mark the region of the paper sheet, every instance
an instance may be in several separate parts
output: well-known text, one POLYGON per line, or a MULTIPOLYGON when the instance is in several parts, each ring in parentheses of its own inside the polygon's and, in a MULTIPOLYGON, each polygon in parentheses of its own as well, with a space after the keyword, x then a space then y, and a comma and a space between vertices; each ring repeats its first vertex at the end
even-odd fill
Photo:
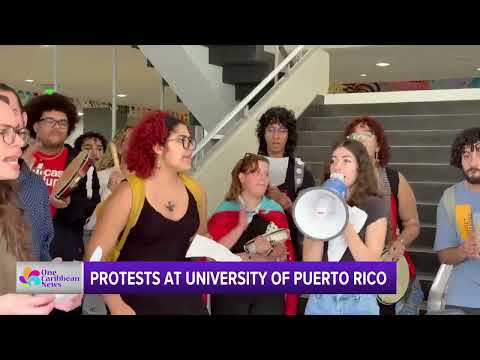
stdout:
POLYGON ((270 164, 269 172, 270 182, 271 186, 277 186, 281 185, 285 182, 288 165, 289 157, 279 158, 272 158, 268 157, 270 164))
POLYGON ((196 235, 193 240, 187 252, 186 256, 187 258, 198 257, 207 257, 215 260, 216 261, 242 261, 241 257, 234 254, 228 249, 224 246, 211 239, 200 235, 196 235))
MULTIPOLYGON (((346 240, 343 234, 329 241, 328 246, 328 261, 333 261, 337 262, 341 259, 347 248, 346 240)), ((349 221, 353 226, 357 234, 358 234, 364 225, 368 217, 368 215, 362 210, 356 207, 349 207, 349 221)))

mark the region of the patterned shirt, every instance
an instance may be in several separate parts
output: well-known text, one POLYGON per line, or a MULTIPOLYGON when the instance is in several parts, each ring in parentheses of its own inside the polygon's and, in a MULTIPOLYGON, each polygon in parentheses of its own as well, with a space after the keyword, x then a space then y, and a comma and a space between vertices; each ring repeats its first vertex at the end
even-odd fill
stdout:
POLYGON ((51 260, 49 252, 49 247, 54 235, 54 230, 50 210, 48 189, 41 177, 32 172, 25 163, 21 160, 21 171, 18 179, 20 204, 24 210, 25 218, 31 229, 33 246, 33 258, 37 261, 47 261, 51 260))

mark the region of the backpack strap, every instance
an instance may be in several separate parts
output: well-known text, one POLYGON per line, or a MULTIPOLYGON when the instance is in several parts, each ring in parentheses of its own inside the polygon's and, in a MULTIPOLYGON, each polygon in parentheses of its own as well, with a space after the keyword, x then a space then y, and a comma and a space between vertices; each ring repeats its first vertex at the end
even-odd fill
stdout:
POLYGON ((144 204, 145 198, 145 188, 143 179, 134 175, 130 175, 127 179, 128 182, 132 191, 132 205, 126 225, 121 235, 119 240, 114 248, 108 257, 108 261, 116 261, 120 255, 122 249, 131 230, 137 222, 144 204))
MULTIPOLYGON (((396 197, 398 203, 399 180, 399 174, 396 170, 389 167, 386 167, 386 172, 388 180, 390 185, 391 191, 395 196, 396 197)), ((397 203, 397 207, 398 209, 398 205, 397 203)))

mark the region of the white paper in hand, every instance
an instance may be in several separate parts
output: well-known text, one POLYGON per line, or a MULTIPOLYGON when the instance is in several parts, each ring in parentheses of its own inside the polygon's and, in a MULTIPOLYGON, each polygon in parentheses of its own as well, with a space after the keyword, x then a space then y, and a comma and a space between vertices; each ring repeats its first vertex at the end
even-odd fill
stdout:
MULTIPOLYGON (((338 262, 341 259, 347 248, 346 240, 343 234, 342 234, 337 237, 329 241, 328 246, 328 261, 338 262)), ((364 225, 368 217, 368 215, 362 210, 356 207, 349 207, 349 221, 353 226, 357 234, 358 234, 364 225)))
POLYGON ((216 261, 243 261, 239 256, 232 253, 229 249, 213 240, 206 237, 200 235, 196 235, 193 240, 187 252, 186 256, 187 258, 202 257, 207 257, 215 260, 216 261))

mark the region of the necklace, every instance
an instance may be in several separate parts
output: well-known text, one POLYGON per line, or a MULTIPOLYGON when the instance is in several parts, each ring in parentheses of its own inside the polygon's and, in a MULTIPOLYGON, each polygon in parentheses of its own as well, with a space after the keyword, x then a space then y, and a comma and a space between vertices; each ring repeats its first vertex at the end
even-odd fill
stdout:
POLYGON ((174 202, 170 201, 169 200, 167 205, 165 205, 165 207, 169 212, 173 212, 175 210, 175 206, 176 206, 174 202))

